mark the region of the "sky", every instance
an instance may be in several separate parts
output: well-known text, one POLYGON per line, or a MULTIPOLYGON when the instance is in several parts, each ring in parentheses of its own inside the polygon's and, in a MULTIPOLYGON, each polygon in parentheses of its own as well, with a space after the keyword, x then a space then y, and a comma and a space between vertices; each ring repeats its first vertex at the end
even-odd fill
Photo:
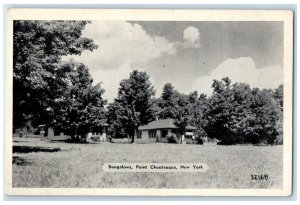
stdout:
POLYGON ((117 96, 117 91, 121 80, 129 77, 130 72, 135 69, 147 72, 155 88, 157 97, 161 95, 163 84, 172 83, 176 90, 187 94, 196 90, 200 93, 211 95, 213 78, 219 80, 224 77, 228 77, 234 82, 240 82, 249 83, 251 87, 266 88, 274 89, 283 83, 283 22, 203 22, 191 21, 187 22, 141 21, 136 22, 118 21, 93 21, 83 30, 83 36, 93 39, 99 47, 94 52, 86 51, 79 56, 71 56, 76 60, 88 66, 95 83, 102 82, 102 86, 105 90, 104 97, 111 103, 117 96))

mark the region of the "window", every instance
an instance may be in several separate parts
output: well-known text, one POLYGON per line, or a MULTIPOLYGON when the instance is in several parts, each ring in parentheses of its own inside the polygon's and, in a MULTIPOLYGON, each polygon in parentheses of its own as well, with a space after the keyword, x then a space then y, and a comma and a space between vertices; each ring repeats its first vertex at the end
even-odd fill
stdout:
POLYGON ((167 134, 168 134, 168 130, 162 130, 162 136, 160 137, 165 138, 166 138, 167 134))
POLYGON ((149 138, 156 138, 156 130, 149 130, 149 138))
POLYGON ((139 140, 142 136, 142 132, 144 131, 140 131, 141 132, 138 132, 137 137, 139 140))

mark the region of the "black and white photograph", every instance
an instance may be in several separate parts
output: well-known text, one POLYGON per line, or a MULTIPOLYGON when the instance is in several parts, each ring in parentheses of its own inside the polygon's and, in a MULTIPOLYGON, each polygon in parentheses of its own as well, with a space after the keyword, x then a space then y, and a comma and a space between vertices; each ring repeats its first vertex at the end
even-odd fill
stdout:
POLYGON ((122 10, 91 10, 54 12, 36 9, 11 10, 8 24, 10 45, 8 54, 9 68, 11 107, 7 129, 7 151, 9 167, 6 177, 9 194, 51 194, 140 195, 265 195, 286 196, 291 194, 292 146, 292 113, 293 29, 292 25, 293 13, 287 10, 269 11, 221 11, 122 10), (42 12, 45 16, 37 17, 42 12))

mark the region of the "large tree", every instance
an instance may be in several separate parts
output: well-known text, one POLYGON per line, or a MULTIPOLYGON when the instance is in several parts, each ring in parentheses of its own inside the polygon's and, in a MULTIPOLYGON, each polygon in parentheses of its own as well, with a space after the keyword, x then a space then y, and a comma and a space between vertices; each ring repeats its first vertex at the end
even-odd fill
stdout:
POLYGON ((118 102, 114 101, 116 102, 110 103, 107 107, 107 113, 106 111, 107 123, 109 124, 108 131, 113 138, 125 138, 126 136, 126 132, 123 126, 122 121, 122 115, 124 114, 124 110, 120 102, 118 102))
POLYGON ((230 130, 232 113, 231 114, 232 106, 231 99, 232 95, 231 86, 231 82, 227 77, 221 80, 223 81, 214 80, 212 85, 213 89, 213 94, 209 100, 210 110, 208 115, 208 119, 209 123, 207 127, 206 131, 211 138, 216 138, 222 141, 236 141, 230 130))
POLYGON ((178 128, 178 129, 180 136, 179 143, 182 143, 183 136, 185 135, 186 131, 186 127, 190 124, 191 120, 191 114, 190 116, 191 108, 192 104, 191 104, 187 95, 178 93, 176 95, 176 107, 174 119, 174 123, 178 128))
POLYGON ((280 113, 276 102, 273 98, 271 93, 267 90, 253 89, 254 100, 252 104, 252 110, 254 117, 254 119, 251 124, 252 129, 250 134, 251 138, 251 142, 255 144, 262 142, 270 144, 274 144, 276 139, 280 133, 280 130, 278 130, 278 124, 280 121, 280 113))
POLYGON ((236 83, 232 85, 229 78, 223 78, 222 81, 214 80, 213 84, 214 92, 209 101, 210 108, 209 113, 209 122, 206 130, 210 137, 219 139, 222 144, 249 143, 255 144, 264 143, 273 144, 278 134, 277 123, 279 122, 278 107, 274 99, 272 90, 260 90, 256 88, 251 89, 249 85, 244 83, 236 83))
POLYGON ((134 136, 137 135, 138 130, 137 130, 140 125, 144 125, 153 120, 154 118, 153 105, 154 101, 153 100, 155 93, 154 89, 152 85, 146 72, 139 72, 138 70, 134 70, 130 75, 129 79, 125 79, 120 82, 120 87, 118 91, 118 96, 115 102, 118 107, 118 111, 120 114, 119 119, 123 128, 127 135, 131 136, 131 142, 134 143, 134 136))
POLYGON ((172 118, 174 118, 176 114, 176 96, 178 92, 176 91, 171 83, 168 83, 164 85, 162 94, 160 99, 159 100, 158 105, 160 108, 159 117, 163 119, 172 118))
POLYGON ((206 135, 205 129, 206 129, 208 124, 208 120, 209 104, 207 96, 204 94, 200 94, 199 98, 197 91, 193 92, 188 95, 189 101, 190 107, 189 105, 190 111, 189 110, 190 120, 190 124, 198 128, 198 129, 196 132, 196 134, 202 136, 206 135))
POLYGON ((13 24, 13 125, 14 129, 24 126, 29 121, 36 126, 39 124, 47 124, 53 121, 53 113, 52 113, 54 101, 57 97, 62 95, 67 86, 66 79, 69 70, 63 70, 61 62, 61 57, 69 55, 80 55, 84 50, 88 50, 92 51, 97 48, 91 39, 81 37, 85 25, 89 22, 85 21, 14 21, 13 24))
POLYGON ((84 138, 85 134, 90 131, 100 131, 100 130, 105 122, 105 111, 104 106, 107 102, 103 98, 104 89, 102 88, 100 84, 93 85, 93 80, 91 76, 87 67, 84 64, 72 61, 64 63, 64 68, 69 67, 70 70, 69 75, 68 87, 64 90, 64 94, 59 98, 55 98, 54 110, 55 116, 54 114, 55 123, 53 123, 53 126, 58 128, 70 135, 72 139, 84 138))
POLYGON ((160 108, 159 117, 164 119, 168 118, 172 118, 175 120, 175 124, 179 127, 179 131, 181 134, 181 136, 185 134, 187 124, 188 125, 192 125, 198 127, 198 132, 204 134, 205 134, 203 129, 207 124, 207 113, 209 108, 208 101, 206 95, 202 94, 198 97, 197 91, 191 92, 190 94, 186 95, 176 90, 171 83, 164 84, 162 95, 158 101, 158 105, 160 108))

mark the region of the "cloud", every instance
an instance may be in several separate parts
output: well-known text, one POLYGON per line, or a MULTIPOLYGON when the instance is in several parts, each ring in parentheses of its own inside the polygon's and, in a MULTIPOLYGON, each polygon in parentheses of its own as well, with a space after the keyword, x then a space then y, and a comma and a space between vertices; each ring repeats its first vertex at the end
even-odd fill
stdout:
POLYGON ((279 85, 283 83, 283 68, 280 66, 273 66, 257 69, 255 63, 252 58, 248 57, 239 57, 241 58, 234 59, 230 58, 226 60, 217 66, 217 68, 213 70, 209 76, 203 76, 196 79, 193 84, 194 89, 199 91, 201 93, 205 93, 209 95, 213 94, 211 86, 214 79, 220 80, 224 77, 228 77, 234 82, 241 82, 250 84, 251 87, 257 87, 262 89, 264 88, 268 89, 269 88, 273 89, 278 87, 279 85))
POLYGON ((124 64, 129 63, 129 64, 134 63, 145 62, 161 56, 164 54, 172 55, 176 53, 175 44, 167 40, 166 38, 157 36, 150 36, 140 25, 122 21, 96 21, 87 25, 84 31, 83 36, 94 39, 95 43, 99 45, 98 49, 92 53, 88 52, 83 53, 80 59, 88 58, 91 65, 96 66, 91 63, 97 63, 97 66, 103 69, 115 69, 124 64))
POLYGON ((184 40, 183 45, 186 47, 190 47, 197 48, 201 46, 200 41, 200 33, 198 29, 198 28, 192 26, 188 26, 183 32, 183 38, 184 40))
POLYGON ((119 82, 123 79, 129 77, 129 73, 134 69, 142 70, 144 68, 132 68, 133 63, 134 64, 146 63, 154 59, 167 55, 175 55, 177 51, 176 44, 177 43, 168 41, 165 37, 157 36, 151 36, 144 30, 142 26, 136 23, 131 23, 123 21, 94 21, 90 24, 88 24, 83 32, 83 36, 93 39, 96 44, 99 45, 98 49, 92 52, 86 51, 81 54, 81 56, 72 56, 75 60, 83 63, 88 66, 95 82, 103 82, 103 86, 106 91, 103 96, 111 102, 117 95, 117 90, 119 86, 119 82))

